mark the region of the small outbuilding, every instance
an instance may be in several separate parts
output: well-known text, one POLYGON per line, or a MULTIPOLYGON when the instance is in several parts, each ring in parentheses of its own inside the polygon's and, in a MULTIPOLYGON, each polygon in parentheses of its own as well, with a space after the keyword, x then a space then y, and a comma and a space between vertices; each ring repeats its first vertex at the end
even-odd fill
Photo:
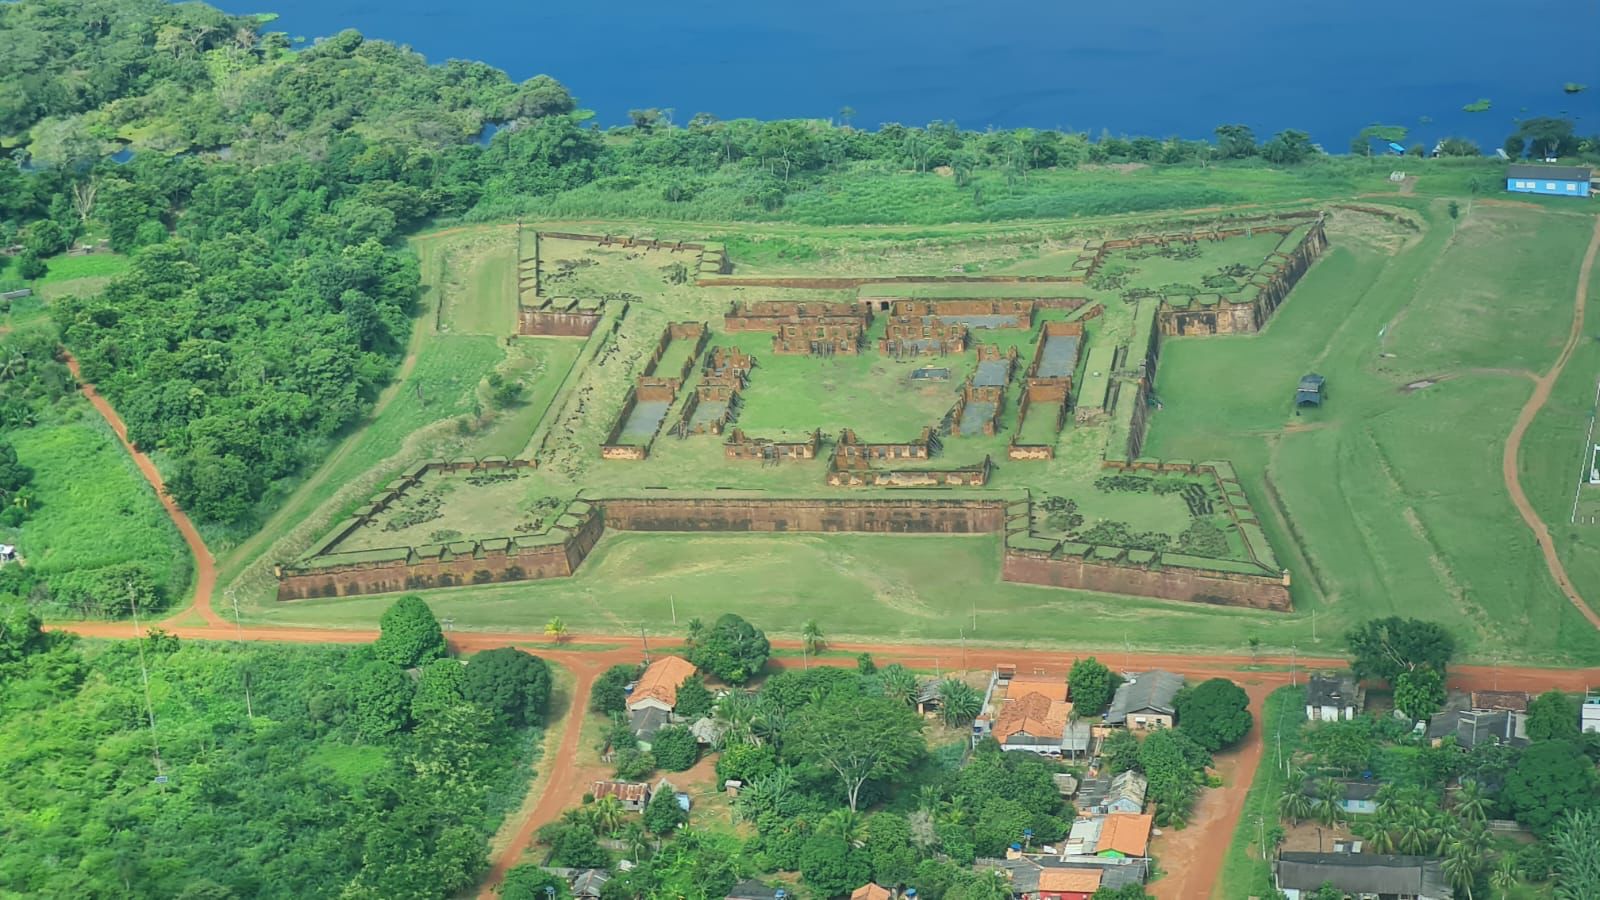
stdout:
POLYGON ((1530 164, 1514 164, 1507 167, 1506 190, 1512 192, 1574 197, 1587 197, 1591 195, 1593 174, 1589 167, 1530 164))
POLYGON ((1297 388, 1295 400, 1296 407, 1313 406, 1321 406, 1326 394, 1325 377, 1315 373, 1310 373, 1303 376, 1297 388))

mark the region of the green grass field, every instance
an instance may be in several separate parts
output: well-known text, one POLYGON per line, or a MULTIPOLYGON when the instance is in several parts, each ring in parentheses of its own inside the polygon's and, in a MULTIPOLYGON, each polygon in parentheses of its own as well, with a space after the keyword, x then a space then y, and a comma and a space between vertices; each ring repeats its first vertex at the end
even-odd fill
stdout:
POLYGON ((1323 633, 1331 636, 1372 615, 1414 615, 1449 623, 1467 653, 1483 658, 1517 658, 1555 663, 1593 663, 1600 655, 1600 640, 1557 591, 1499 476, 1500 448, 1532 385, 1525 376, 1493 370, 1548 366, 1567 331, 1576 267, 1593 220, 1523 209, 1478 209, 1488 225, 1463 224, 1461 234, 1489 228, 1502 236, 1492 250, 1476 239, 1454 240, 1439 210, 1428 234, 1395 255, 1331 228, 1334 247, 1259 336, 1167 342, 1156 383, 1164 408, 1154 417, 1147 454, 1232 459, 1263 516, 1271 540, 1295 576, 1295 599, 1301 612, 1317 611, 1323 633), (1501 255, 1524 258, 1538 253, 1549 275, 1527 301, 1483 305, 1473 315, 1444 310, 1446 285, 1500 285, 1501 255), (1328 404, 1297 417, 1290 408, 1294 385, 1306 370, 1328 377, 1328 404), (1463 360, 1452 365, 1445 357, 1453 331, 1461 334, 1463 360), (1428 388, 1405 390, 1417 370, 1442 379, 1428 388), (1500 333, 1499 344, 1472 336, 1500 333))
MULTIPOLYGON (((1147 456, 1232 460, 1277 555, 1294 575, 1295 614, 1263 614, 999 583, 995 538, 610 535, 574 579, 558 582, 430 591, 430 599, 468 628, 537 627, 553 613, 580 629, 627 630, 655 622, 665 593, 712 615, 733 595, 780 600, 752 617, 779 634, 799 630, 798 598, 835 634, 936 639, 974 598, 993 622, 1040 609, 1058 611, 1059 623, 994 626, 986 639, 1080 646, 1115 646, 1129 629, 1140 646, 1242 648, 1248 635, 1282 649, 1293 643, 1335 652, 1344 628, 1372 615, 1412 614, 1452 623, 1468 657, 1588 665, 1600 659, 1600 642, 1556 591, 1499 478, 1499 448, 1532 384, 1522 372, 1547 368, 1567 329, 1575 272, 1593 219, 1560 211, 1477 203, 1451 221, 1441 200, 1402 199, 1426 225, 1420 235, 1360 214, 1336 210, 1329 226, 1333 246, 1260 335, 1167 340, 1163 345, 1147 456), (1290 402, 1296 381, 1308 370, 1329 377, 1329 404, 1295 417, 1290 402)), ((1001 226, 939 227, 917 233, 759 225, 764 267, 784 271, 845 270, 908 240, 919 266, 970 249, 989 266, 1024 265, 1057 252, 1001 226)), ((667 285, 660 257, 546 245, 545 259, 597 259, 570 269, 574 295, 648 290, 624 322, 624 347, 646 347, 668 320, 712 320, 736 291, 667 285)), ((827 391, 811 360, 771 357, 765 335, 739 335, 759 357, 741 427, 804 430, 872 367, 827 391)), ((662 437, 651 450, 646 483, 754 487, 811 494, 827 490, 807 465, 736 469, 721 462, 718 439, 662 437)), ((1568 503, 1594 381, 1568 377, 1526 441, 1524 459, 1569 457, 1547 484, 1531 474, 1526 486, 1543 511, 1568 503)), ((1083 500, 1097 474, 1103 436, 1068 423, 1051 462, 1001 465, 994 484, 1020 484, 1083 500)), ((599 492, 637 486, 641 464, 599 462, 588 437, 610 426, 592 405, 584 419, 568 420, 571 459, 536 471, 534 493, 558 495, 564 484, 599 492)), ((1088 526, 1108 518, 1136 529, 1179 531, 1188 517, 1175 497, 1112 493, 1084 506, 1088 526)), ((368 625, 387 602, 383 597, 277 605, 263 602, 270 580, 257 580, 253 610, 259 620, 368 625)), ((479 251, 504 238, 469 233, 419 241, 426 262, 474 240, 479 251)), ((1576 574, 1600 588, 1600 566, 1576 537, 1566 551, 1576 574)), ((366 497, 348 488, 308 519, 327 525, 366 497)), ((1128 333, 1127 313, 1091 322, 1090 345, 1128 333)), ((368 428, 409 432, 418 422, 396 405, 368 428)), ((1193 280, 1196 270, 1155 270, 1175 261, 1156 257, 1130 263, 1176 281, 1193 280)), ((870 418, 877 426, 926 417, 930 410, 881 409, 870 418)), ((387 472, 411 458, 392 441, 363 455, 383 455, 387 472)), ((363 471, 361 460, 334 459, 342 484, 363 471)), ((645 223, 614 223, 613 233, 674 233, 645 223)), ((486 303, 493 293, 435 278, 486 303)), ((421 342, 420 374, 435 339, 421 342)), ((1205 258, 1201 268, 1214 271, 1228 260, 1205 258)), ((879 361, 871 351, 846 365, 879 361)), ((1004 424, 1015 427, 1010 398, 1004 424)))
POLYGON ((84 402, 72 404, 64 420, 11 431, 8 435, 22 463, 34 469, 32 488, 37 496, 32 516, 18 529, 0 529, 0 542, 17 544, 28 566, 43 575, 135 562, 143 562, 169 597, 181 598, 187 589, 193 566, 192 558, 153 491, 112 434, 84 402))

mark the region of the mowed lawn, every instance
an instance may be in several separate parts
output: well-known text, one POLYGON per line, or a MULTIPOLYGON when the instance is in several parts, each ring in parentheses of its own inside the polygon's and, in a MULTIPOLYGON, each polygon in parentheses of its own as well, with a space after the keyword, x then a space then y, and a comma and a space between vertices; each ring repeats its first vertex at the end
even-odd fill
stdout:
POLYGON ((17 544, 29 567, 43 574, 137 562, 143 563, 175 602, 180 601, 188 587, 193 565, 191 556, 151 488, 109 430, 83 402, 72 408, 82 416, 75 421, 12 430, 8 435, 22 463, 34 469, 32 488, 36 498, 33 513, 20 529, 0 529, 0 542, 17 544))
MULTIPOLYGON (((654 534, 610 531, 573 578, 423 591, 436 615, 452 617, 455 630, 540 630, 552 616, 561 616, 572 630, 637 634, 642 625, 650 634, 679 636, 690 617, 707 621, 734 610, 775 635, 796 636, 810 618, 834 639, 949 642, 945 667, 958 657, 963 628, 975 641, 1043 647, 1119 648, 1123 645, 1245 651, 1247 635, 1264 633, 1265 614, 1196 604, 1129 598, 1000 582, 1001 548, 997 536, 895 536, 860 534, 654 534)), ((394 599, 394 594, 266 605, 253 616, 255 621, 287 625, 370 628, 394 599)))
POLYGON ((1393 257, 1358 241, 1335 245, 1295 291, 1264 333, 1252 337, 1179 339, 1164 344, 1156 385, 1164 406, 1155 416, 1145 453, 1153 456, 1233 459, 1277 549, 1295 576, 1296 619, 1315 611, 1324 641, 1369 616, 1415 615, 1445 623, 1473 658, 1592 664, 1600 657, 1600 639, 1559 593, 1505 489, 1499 466, 1504 442, 1533 385, 1525 370, 1550 366, 1570 325, 1576 272, 1593 220, 1532 210, 1478 207, 1452 241, 1450 221, 1436 208, 1427 234, 1393 257), (1327 405, 1295 416, 1291 402, 1298 377, 1311 370, 1328 377, 1327 405), (1410 390, 1423 372, 1437 383, 1410 390))

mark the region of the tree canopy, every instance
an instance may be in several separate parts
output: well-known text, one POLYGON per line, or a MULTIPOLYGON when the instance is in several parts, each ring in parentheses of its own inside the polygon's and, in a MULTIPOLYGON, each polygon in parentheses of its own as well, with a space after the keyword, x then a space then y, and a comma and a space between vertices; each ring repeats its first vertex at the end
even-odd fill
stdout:
POLYGON ((1369 621, 1349 631, 1346 636, 1353 657, 1352 668, 1357 678, 1382 680, 1393 684, 1401 673, 1420 668, 1431 668, 1442 675, 1455 652, 1454 638, 1439 624, 1415 619, 1394 616, 1369 621))
POLYGON ((1075 712, 1084 717, 1093 717, 1106 709, 1122 679, 1094 657, 1074 660, 1068 679, 1075 712))
POLYGON ((1223 678, 1213 678, 1197 686, 1181 690, 1175 700, 1178 727, 1204 749, 1213 752, 1232 747, 1247 734, 1252 724, 1253 718, 1249 710, 1249 698, 1245 691, 1233 682, 1223 678))
POLYGON ((1518 822, 1539 834, 1547 833, 1565 813, 1595 809, 1600 803, 1600 779, 1592 762, 1585 756, 1577 743, 1567 740, 1538 741, 1529 747, 1507 777, 1502 793, 1502 799, 1518 822))
POLYGON ((801 710, 789 741, 800 755, 836 775, 851 810, 857 810, 863 785, 870 779, 890 778, 906 770, 923 752, 921 719, 904 706, 882 697, 852 696, 844 692, 838 692, 801 710))
POLYGON ((703 671, 731 684, 742 684, 761 671, 770 653, 770 644, 764 633, 736 614, 723 614, 710 629, 690 647, 688 659, 703 671))
POLYGON ((464 673, 462 691, 464 697, 497 715, 514 727, 541 723, 548 705, 551 683, 549 667, 543 660, 513 647, 505 647, 482 652, 472 657, 464 673))
POLYGON ((402 668, 409 668, 443 656, 447 650, 442 630, 430 608, 420 596, 412 594, 398 598, 380 618, 380 635, 373 647, 374 654, 380 659, 402 668))

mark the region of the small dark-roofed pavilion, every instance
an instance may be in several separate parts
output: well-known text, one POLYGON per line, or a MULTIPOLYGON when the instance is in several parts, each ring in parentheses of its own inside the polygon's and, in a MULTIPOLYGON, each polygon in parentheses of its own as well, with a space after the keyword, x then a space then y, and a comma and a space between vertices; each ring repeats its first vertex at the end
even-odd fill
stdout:
POLYGON ((1297 389, 1295 403, 1297 407, 1310 405, 1319 407, 1323 401, 1325 380, 1323 376, 1313 373, 1302 376, 1297 389))

